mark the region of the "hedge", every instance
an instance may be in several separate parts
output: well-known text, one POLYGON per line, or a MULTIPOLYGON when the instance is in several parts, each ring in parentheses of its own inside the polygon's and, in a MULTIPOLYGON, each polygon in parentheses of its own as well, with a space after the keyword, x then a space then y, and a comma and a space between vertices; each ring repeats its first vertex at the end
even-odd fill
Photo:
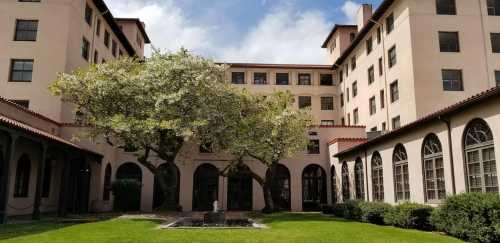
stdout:
POLYGON ((384 224, 384 220, 385 214, 391 210, 392 206, 389 204, 381 202, 361 202, 359 205, 361 212, 361 220, 365 222, 382 225, 384 224))
POLYGON ((384 219, 385 223, 391 225, 402 228, 407 228, 423 230, 432 230, 433 227, 430 221, 430 217, 432 212, 434 208, 430 206, 420 204, 412 203, 403 203, 393 207, 384 215, 384 219))

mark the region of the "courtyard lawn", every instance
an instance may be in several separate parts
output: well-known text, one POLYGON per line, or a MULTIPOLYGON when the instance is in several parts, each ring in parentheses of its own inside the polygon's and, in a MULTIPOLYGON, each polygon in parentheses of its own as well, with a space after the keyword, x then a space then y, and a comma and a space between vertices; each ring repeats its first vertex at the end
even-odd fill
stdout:
POLYGON ((436 233, 400 229, 392 227, 353 222, 326 217, 319 214, 276 214, 264 217, 264 222, 271 228, 258 230, 237 229, 233 230, 178 230, 156 229, 161 222, 142 219, 116 219, 92 223, 73 225, 68 225, 46 222, 41 222, 32 224, 4 225, 0 226, 0 242, 48 242, 52 243, 59 242, 167 242, 181 243, 185 242, 194 243, 211 242, 215 243, 228 242, 292 242, 296 243, 309 242, 313 243, 324 242, 351 242, 355 243, 370 242, 379 242, 383 243, 396 242, 462 242, 454 238, 440 235, 436 233))

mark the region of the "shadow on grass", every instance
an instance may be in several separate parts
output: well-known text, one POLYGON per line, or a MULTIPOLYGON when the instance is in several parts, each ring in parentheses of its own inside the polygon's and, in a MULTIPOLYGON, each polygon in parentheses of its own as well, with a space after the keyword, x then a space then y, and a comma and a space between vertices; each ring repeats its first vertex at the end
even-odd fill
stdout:
POLYGON ((0 240, 4 240, 12 238, 25 236, 29 235, 38 234, 63 228, 75 225, 75 223, 65 223, 59 222, 52 220, 48 221, 43 219, 42 221, 25 223, 11 224, 2 225, 0 228, 0 240))
POLYGON ((274 213, 276 214, 262 215, 264 219, 265 223, 271 223, 294 222, 346 222, 344 223, 353 222, 357 221, 353 221, 329 216, 318 213, 274 213))

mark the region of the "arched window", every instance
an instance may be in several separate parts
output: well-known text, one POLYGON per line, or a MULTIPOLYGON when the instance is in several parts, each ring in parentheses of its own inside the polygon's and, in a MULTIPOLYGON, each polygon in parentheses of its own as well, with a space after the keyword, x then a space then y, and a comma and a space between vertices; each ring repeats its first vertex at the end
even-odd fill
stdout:
POLYGON ((104 201, 108 201, 110 198, 111 187, 111 183, 112 169, 110 164, 108 163, 106 166, 104 176, 103 195, 103 199, 104 201))
POLYGON ((424 186, 426 201, 432 202, 433 201, 438 201, 444 199, 446 195, 445 186, 445 182, 443 160, 442 147, 438 137, 434 134, 429 134, 424 140, 422 147, 423 159, 423 164, 424 186))
POLYGON ((313 164, 308 166, 303 170, 302 179, 302 189, 303 197, 302 195, 303 205, 303 211, 311 211, 320 210, 321 204, 326 204, 327 199, 326 190, 326 174, 324 170, 318 165, 313 164))
POLYGON ((342 167, 342 191, 343 201, 349 200, 350 198, 350 187, 349 176, 349 172, 347 162, 343 162, 342 167))
POLYGON ((362 162, 361 158, 357 158, 355 164, 355 185, 356 199, 359 200, 364 200, 364 177, 363 160, 362 162))
POLYGON ((409 174, 408 167, 408 160, 406 150, 402 144, 397 144, 394 150, 393 157, 394 176, 395 192, 395 197, 396 201, 405 200, 409 200, 410 198, 409 174))
POLYGON ((121 185, 128 185, 120 189, 121 186, 117 188, 118 190, 113 191, 114 199, 114 205, 115 211, 139 211, 141 207, 142 181, 142 171, 140 167, 135 163, 131 162, 127 162, 119 166, 116 172, 116 181, 121 185))
POLYGON ((30 179, 31 171, 31 162, 29 156, 25 154, 23 154, 18 161, 17 165, 15 181, 14 196, 15 197, 28 197, 30 179))
MULTIPOLYGON (((275 202, 275 207, 279 210, 291 210, 291 200, 290 173, 287 167, 281 164, 277 165, 275 179, 273 180, 271 188, 272 192, 273 201, 275 202)), ((266 177, 270 172, 269 168, 266 173, 266 177)))
POLYGON ((471 122, 467 127, 465 131, 464 142, 465 153, 466 157, 468 185, 470 192, 498 192, 498 185, 496 164, 494 147, 493 136, 492 132, 486 122, 477 118, 471 122))
POLYGON ((384 192, 383 173, 382 158, 378 152, 374 152, 371 160, 372 174, 373 200, 378 201, 383 201, 384 199, 384 192))
POLYGON ((193 211, 209 211, 213 210, 213 202, 218 200, 218 191, 219 173, 218 169, 214 166, 210 164, 201 164, 196 170, 194 174, 193 191, 193 211))
POLYGON ((336 173, 335 168, 332 164, 331 168, 331 172, 330 175, 331 175, 330 179, 331 183, 331 195, 332 203, 336 203, 337 201, 337 192, 336 173))

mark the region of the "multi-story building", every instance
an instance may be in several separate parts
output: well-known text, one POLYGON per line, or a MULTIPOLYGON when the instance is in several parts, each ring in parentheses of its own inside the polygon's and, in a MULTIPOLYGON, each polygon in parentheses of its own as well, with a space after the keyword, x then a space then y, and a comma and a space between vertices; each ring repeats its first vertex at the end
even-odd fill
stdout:
MULTIPOLYGON (((445 195, 468 191, 498 191, 496 159, 500 156, 498 147, 500 134, 500 89, 494 87, 500 83, 500 0, 384 0, 373 13, 371 5, 360 6, 357 25, 336 25, 321 46, 329 53, 326 65, 230 63, 226 81, 257 94, 266 94, 276 91, 289 91, 294 95, 297 108, 311 107, 316 126, 308 133, 311 143, 306 150, 280 162, 279 174, 280 206, 293 211, 316 210, 320 205, 350 198, 365 200, 406 201, 437 203, 445 195)), ((0 52, 5 53, 0 60, 0 104, 0 221, 4 216, 56 211, 61 212, 113 211, 113 195, 110 191, 111 181, 128 178, 141 181, 141 191, 128 197, 137 199, 131 210, 151 211, 158 207, 163 195, 158 191, 153 174, 136 161, 134 154, 101 143, 88 141, 70 142, 71 138, 83 128, 74 124, 71 107, 50 94, 47 89, 59 72, 70 72, 77 68, 112 60, 122 55, 143 57, 145 43, 150 43, 144 25, 137 19, 114 18, 102 0, 59 0, 27 1, 5 0, 0 3, 0 9, 10 9, 0 13, 0 52)), ((186 144, 174 165, 165 168, 170 173, 176 173, 178 180, 171 180, 167 201, 171 207, 188 211, 211 210, 213 200, 218 200, 224 210, 260 210, 264 206, 262 190, 244 171, 236 176, 221 177, 218 172, 228 164, 227 158, 193 144, 186 144)), ((246 160, 245 166, 264 176, 267 168, 255 161, 246 160)))

